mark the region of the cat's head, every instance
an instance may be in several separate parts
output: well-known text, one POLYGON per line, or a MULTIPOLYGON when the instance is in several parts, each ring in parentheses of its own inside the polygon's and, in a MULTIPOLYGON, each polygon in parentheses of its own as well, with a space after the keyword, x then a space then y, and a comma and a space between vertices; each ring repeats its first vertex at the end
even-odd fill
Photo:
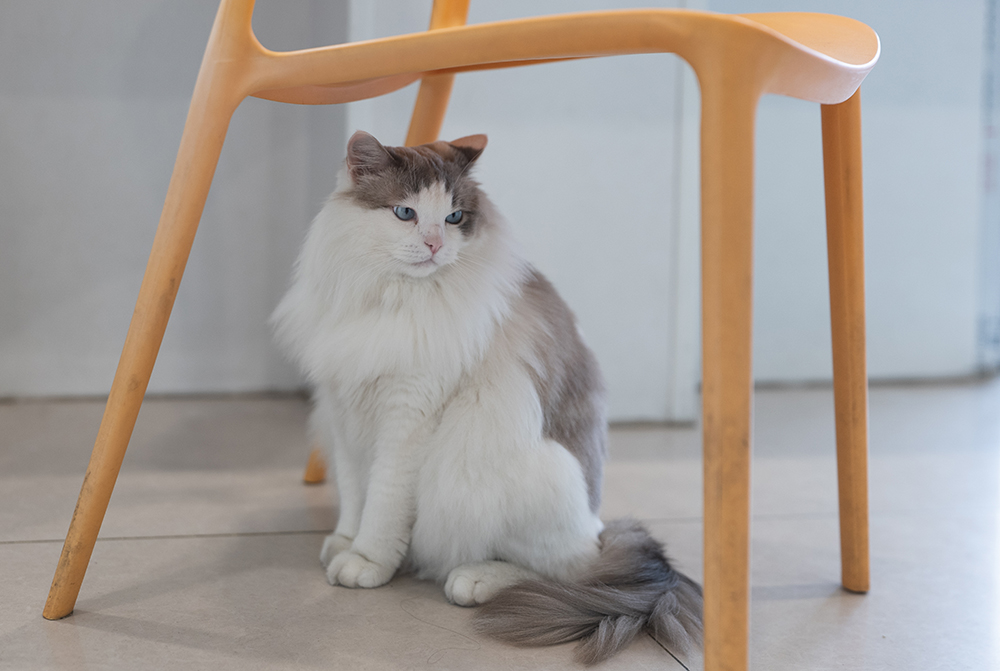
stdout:
POLYGON ((391 266, 401 274, 416 278, 425 277, 458 260, 464 248, 475 240, 483 221, 481 206, 485 200, 477 184, 469 175, 470 168, 488 143, 485 135, 473 135, 449 142, 440 141, 414 147, 386 147, 370 134, 358 130, 348 142, 346 166, 351 185, 340 193, 368 212, 368 236, 377 239, 377 248, 386 255, 391 266))

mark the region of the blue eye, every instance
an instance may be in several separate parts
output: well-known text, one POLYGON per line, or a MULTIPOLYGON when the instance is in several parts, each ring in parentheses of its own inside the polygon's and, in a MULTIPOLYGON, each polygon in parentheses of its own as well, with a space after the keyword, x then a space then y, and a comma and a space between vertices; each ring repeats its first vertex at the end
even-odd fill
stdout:
POLYGON ((407 221, 414 219, 416 215, 416 211, 411 208, 402 206, 397 206, 392 209, 394 213, 400 220, 407 221))
POLYGON ((445 221, 450 224, 458 224, 462 220, 463 216, 463 210, 457 210, 446 217, 445 221))

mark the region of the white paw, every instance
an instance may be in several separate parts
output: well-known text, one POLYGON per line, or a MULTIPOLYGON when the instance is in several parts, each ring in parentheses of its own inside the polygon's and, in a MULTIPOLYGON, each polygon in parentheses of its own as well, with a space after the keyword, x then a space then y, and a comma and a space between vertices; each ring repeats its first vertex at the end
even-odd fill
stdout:
POLYGON ((352 588, 358 587, 367 588, 374 588, 389 582, 395 572, 395 568, 373 562, 351 551, 337 553, 327 567, 327 577, 330 585, 340 585, 352 588))
POLYGON ((445 594, 449 601, 459 606, 475 606, 489 601, 502 589, 532 576, 531 572, 505 562, 493 561, 458 566, 449 573, 445 586, 445 594))
POLYGON ((324 541, 320 556, 320 560, 323 567, 328 567, 335 556, 350 549, 352 544, 352 539, 337 533, 334 533, 327 536, 324 541))

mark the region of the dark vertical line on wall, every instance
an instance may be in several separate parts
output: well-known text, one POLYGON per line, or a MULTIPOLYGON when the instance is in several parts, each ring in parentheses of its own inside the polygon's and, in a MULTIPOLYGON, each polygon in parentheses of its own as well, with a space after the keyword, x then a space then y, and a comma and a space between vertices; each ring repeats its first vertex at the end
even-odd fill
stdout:
POLYGON ((997 0, 987 0, 984 45, 984 65, 981 110, 982 119, 981 208, 980 218, 979 295, 977 334, 977 365, 983 373, 1000 370, 1000 110, 997 105, 997 94, 1000 89, 1000 54, 997 49, 1000 38, 997 10, 997 0))
POLYGON ((671 215, 668 242, 668 317, 667 348, 668 399, 669 406, 666 410, 667 419, 675 419, 678 403, 677 399, 678 355, 680 330, 679 323, 680 315, 679 292, 681 256, 681 209, 683 181, 681 171, 685 168, 683 159, 684 135, 684 69, 686 65, 679 57, 674 57, 674 93, 671 190, 671 215))

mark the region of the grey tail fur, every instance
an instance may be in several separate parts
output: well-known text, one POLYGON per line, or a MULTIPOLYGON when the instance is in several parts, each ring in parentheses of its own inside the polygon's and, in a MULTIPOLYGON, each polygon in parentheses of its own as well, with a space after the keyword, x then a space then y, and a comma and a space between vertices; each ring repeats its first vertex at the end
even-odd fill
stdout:
POLYGON ((545 646, 579 640, 576 659, 588 665, 600 662, 615 654, 647 628, 659 642, 683 652, 702 641, 702 591, 699 585, 672 568, 661 545, 635 520, 618 520, 608 524, 600 536, 601 550, 597 560, 580 579, 572 583, 535 580, 521 582, 502 591, 492 600, 479 608, 475 624, 479 632, 506 642, 524 646, 545 646))

